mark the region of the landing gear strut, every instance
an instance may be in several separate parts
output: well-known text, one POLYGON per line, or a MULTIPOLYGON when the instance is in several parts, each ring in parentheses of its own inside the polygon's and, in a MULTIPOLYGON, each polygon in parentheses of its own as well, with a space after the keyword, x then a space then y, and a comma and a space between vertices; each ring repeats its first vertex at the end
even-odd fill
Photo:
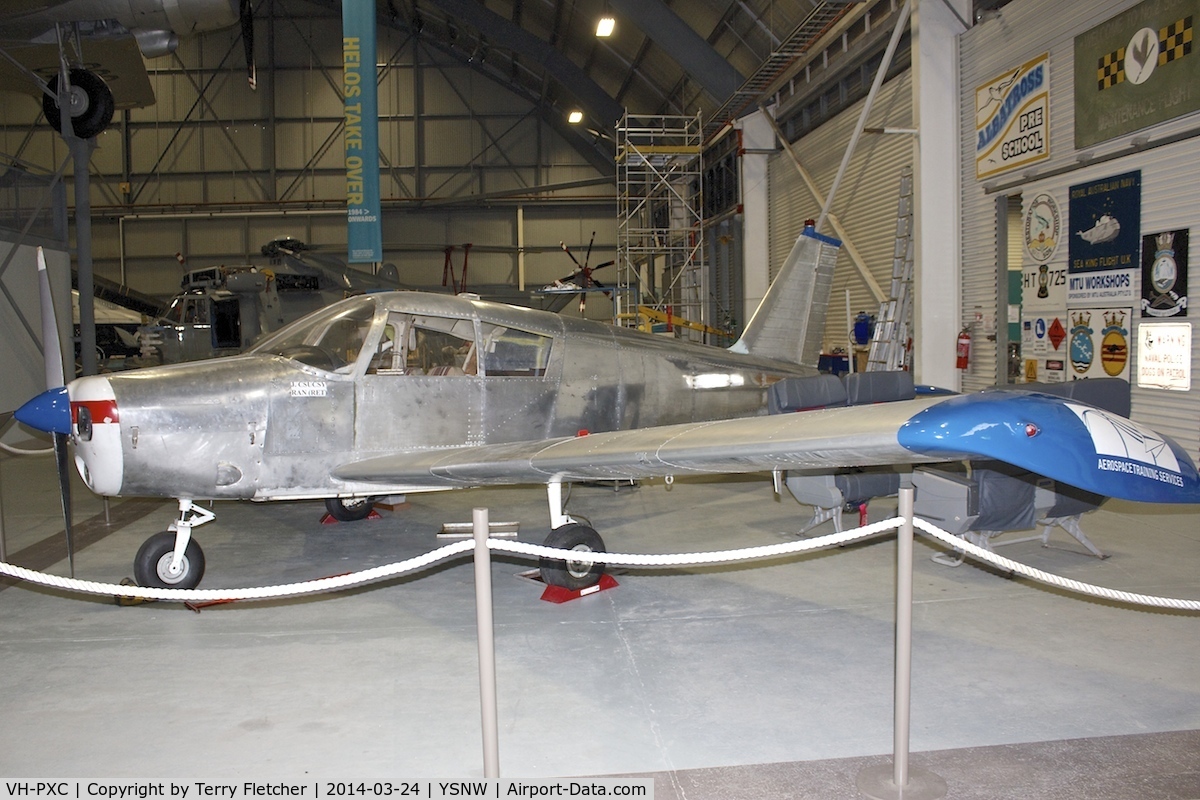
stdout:
POLYGON ((199 584, 205 569, 205 559, 201 547, 191 537, 192 528, 213 520, 215 516, 210 510, 195 507, 191 499, 179 499, 180 517, 167 530, 151 536, 139 549, 134 561, 134 575, 137 585, 145 587, 191 589, 199 584))
POLYGON ((574 590, 582 589, 598 584, 605 571, 605 564, 586 559, 585 554, 592 552, 606 552, 602 537, 592 528, 576 521, 563 511, 561 481, 552 481, 547 485, 552 530, 544 542, 544 546, 577 551, 581 556, 564 560, 542 557, 539 561, 540 575, 546 584, 574 590))

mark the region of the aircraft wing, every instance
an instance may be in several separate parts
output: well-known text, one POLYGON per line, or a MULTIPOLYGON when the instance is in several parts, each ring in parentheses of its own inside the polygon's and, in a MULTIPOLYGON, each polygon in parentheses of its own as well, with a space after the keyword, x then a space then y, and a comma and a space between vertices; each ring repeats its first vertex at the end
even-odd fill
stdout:
MULTIPOLYGON (((154 105, 155 97, 141 52, 133 35, 123 36, 89 37, 84 44, 88 68, 102 77, 113 95, 116 109, 136 108, 154 105)), ((10 46, 9 51, 23 66, 47 80, 57 74, 59 69, 59 55, 57 45, 51 44, 10 46)), ((7 60, 0 58, 0 88, 16 90, 35 96, 40 101, 43 92, 36 83, 7 60)))
POLYGON ((398 453, 345 464, 332 471, 335 478, 346 481, 439 488, 581 480, 637 479, 671 475, 740 473, 784 469, 829 469, 857 466, 909 464, 993 458, 1104 496, 1147 502, 1200 502, 1200 477, 1192 460, 1177 443, 1125 418, 1067 399, 1028 392, 1000 390, 952 397, 923 397, 912 400, 700 423, 692 423, 536 441, 398 453))

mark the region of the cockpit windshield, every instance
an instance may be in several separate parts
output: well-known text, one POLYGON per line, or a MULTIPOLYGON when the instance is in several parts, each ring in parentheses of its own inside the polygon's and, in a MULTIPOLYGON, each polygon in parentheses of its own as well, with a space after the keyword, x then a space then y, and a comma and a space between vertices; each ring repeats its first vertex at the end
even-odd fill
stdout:
POLYGON ((249 353, 278 355, 327 371, 345 371, 356 361, 373 321, 376 307, 375 299, 368 294, 337 303, 294 322, 266 338, 251 349, 249 353))

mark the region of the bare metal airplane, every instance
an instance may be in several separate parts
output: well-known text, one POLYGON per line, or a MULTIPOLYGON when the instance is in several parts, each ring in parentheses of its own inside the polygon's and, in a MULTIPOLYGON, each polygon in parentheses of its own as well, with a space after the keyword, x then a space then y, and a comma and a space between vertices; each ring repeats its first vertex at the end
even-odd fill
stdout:
MULTIPOLYGON (((139 585, 194 587, 203 575, 204 557, 191 532, 213 514, 193 504, 200 499, 275 500, 321 498, 342 518, 364 513, 376 497, 488 485, 546 484, 552 528, 546 545, 587 552, 604 549, 598 533, 564 513, 561 486, 567 481, 908 464, 971 459, 998 459, 1096 494, 1153 502, 1200 502, 1200 478, 1183 448, 1139 424, 1068 398, 1005 390, 966 395, 918 395, 884 403, 878 393, 830 392, 832 379, 815 371, 837 244, 809 229, 803 234, 738 342, 725 350, 471 298, 401 291, 349 298, 282 328, 242 356, 81 378, 32 400, 18 412, 18 420, 74 441, 77 467, 89 488, 99 494, 177 498, 180 515, 169 530, 147 539, 134 560, 139 585)), ((577 562, 543 561, 546 580, 574 588, 597 581, 602 567, 581 556, 577 562)))

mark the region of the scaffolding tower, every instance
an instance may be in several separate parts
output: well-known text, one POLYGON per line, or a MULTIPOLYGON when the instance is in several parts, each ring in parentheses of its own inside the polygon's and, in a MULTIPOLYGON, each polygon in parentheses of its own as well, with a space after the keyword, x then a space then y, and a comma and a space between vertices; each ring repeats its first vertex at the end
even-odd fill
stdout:
POLYGON ((665 313, 670 327, 674 317, 695 324, 679 326, 682 335, 699 340, 704 337, 704 328, 711 326, 709 274, 703 237, 702 160, 703 131, 700 116, 636 115, 626 112, 617 126, 618 249, 617 253, 618 285, 613 299, 616 324, 635 328, 639 323, 639 306, 651 308, 660 320, 665 313))

